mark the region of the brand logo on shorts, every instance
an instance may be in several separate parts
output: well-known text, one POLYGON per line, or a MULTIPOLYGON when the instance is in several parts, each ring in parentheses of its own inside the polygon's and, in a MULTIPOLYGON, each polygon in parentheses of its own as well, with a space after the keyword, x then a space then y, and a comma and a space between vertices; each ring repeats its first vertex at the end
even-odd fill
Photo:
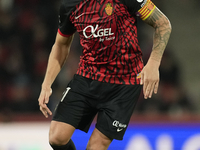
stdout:
POLYGON ((126 128, 127 126, 128 125, 118 122, 120 121, 115 120, 112 125, 117 128, 117 132, 119 132, 126 128))

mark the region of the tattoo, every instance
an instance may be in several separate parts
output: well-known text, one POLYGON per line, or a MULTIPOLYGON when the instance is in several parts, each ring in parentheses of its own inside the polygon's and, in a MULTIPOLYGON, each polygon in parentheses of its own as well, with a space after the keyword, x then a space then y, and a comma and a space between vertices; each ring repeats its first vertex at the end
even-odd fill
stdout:
POLYGON ((153 43, 153 48, 151 57, 156 60, 160 61, 169 39, 171 31, 171 26, 169 21, 165 15, 156 8, 149 17, 145 20, 144 21, 148 24, 155 28, 154 38, 153 43))

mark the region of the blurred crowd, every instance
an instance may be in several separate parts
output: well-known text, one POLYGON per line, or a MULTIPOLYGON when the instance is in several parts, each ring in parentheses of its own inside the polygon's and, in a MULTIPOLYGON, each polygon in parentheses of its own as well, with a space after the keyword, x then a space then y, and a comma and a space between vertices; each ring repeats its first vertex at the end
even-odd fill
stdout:
POLYGON ((57 13, 58 1, 54 2, 53 0, 28 0, 30 1, 22 0, 1 0, 0 15, 0 111, 7 112, 31 112, 38 111, 38 106, 37 101, 40 89, 40 85, 42 81, 46 68, 48 56, 55 37, 57 25, 57 13))
MULTIPOLYGON (((49 53, 54 42, 57 31, 58 20, 57 16, 60 2, 60 0, 0 0, 0 114, 29 113, 34 113, 39 112, 38 99, 47 64, 49 53)), ((160 67, 160 85, 158 94, 153 96, 152 99, 144 100, 142 96, 141 97, 136 108, 136 113, 154 113, 179 114, 195 112, 195 104, 182 85, 181 76, 181 69, 179 66, 179 62, 173 52, 173 48, 168 48, 164 54, 161 66, 160 67)), ((71 48, 70 55, 66 63, 52 87, 53 89, 53 94, 50 99, 49 108, 54 109, 55 105, 60 99, 65 88, 68 82, 72 77, 78 67, 79 57, 81 53, 81 48, 78 35, 76 34, 71 48)), ((140 45, 148 45, 143 47, 142 46, 144 53, 144 61, 146 64, 152 45, 152 38, 143 38, 145 34, 142 29, 144 25, 139 21, 140 28, 139 29, 139 39, 140 45)), ((159 6, 161 1, 157 0, 153 1, 159 6)), ((164 6, 160 6, 161 10, 164 6)))

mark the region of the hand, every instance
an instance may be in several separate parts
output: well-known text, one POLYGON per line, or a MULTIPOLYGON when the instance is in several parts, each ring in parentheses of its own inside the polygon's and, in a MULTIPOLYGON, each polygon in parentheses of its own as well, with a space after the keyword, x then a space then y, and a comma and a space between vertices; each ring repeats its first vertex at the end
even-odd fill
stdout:
POLYGON ((42 88, 38 101, 39 101, 40 110, 46 118, 48 118, 48 114, 51 115, 52 115, 52 113, 48 107, 47 108, 48 101, 49 103, 49 98, 52 93, 52 89, 51 88, 45 89, 42 88))
POLYGON ((159 72, 158 68, 159 68, 157 64, 153 62, 148 62, 141 72, 141 77, 140 84, 143 85, 143 89, 144 97, 145 99, 153 97, 152 96, 153 92, 156 94, 158 90, 159 82, 159 72))

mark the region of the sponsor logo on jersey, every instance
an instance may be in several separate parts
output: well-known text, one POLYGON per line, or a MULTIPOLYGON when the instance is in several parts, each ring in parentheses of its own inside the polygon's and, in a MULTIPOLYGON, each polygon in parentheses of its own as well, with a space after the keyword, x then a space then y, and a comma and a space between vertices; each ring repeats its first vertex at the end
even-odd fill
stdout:
POLYGON ((111 3, 107 3, 106 6, 105 11, 107 15, 111 15, 113 11, 113 8, 111 3))
POLYGON ((98 23, 94 28, 92 25, 89 25, 83 29, 83 34, 85 38, 89 38, 93 37, 95 38, 100 37, 104 37, 113 35, 115 33, 112 33, 111 28, 107 28, 101 29, 103 28, 97 28, 99 27, 98 23))
POLYGON ((119 132, 126 128, 127 126, 128 125, 118 122, 120 121, 115 120, 112 125, 117 128, 117 132, 119 132))

